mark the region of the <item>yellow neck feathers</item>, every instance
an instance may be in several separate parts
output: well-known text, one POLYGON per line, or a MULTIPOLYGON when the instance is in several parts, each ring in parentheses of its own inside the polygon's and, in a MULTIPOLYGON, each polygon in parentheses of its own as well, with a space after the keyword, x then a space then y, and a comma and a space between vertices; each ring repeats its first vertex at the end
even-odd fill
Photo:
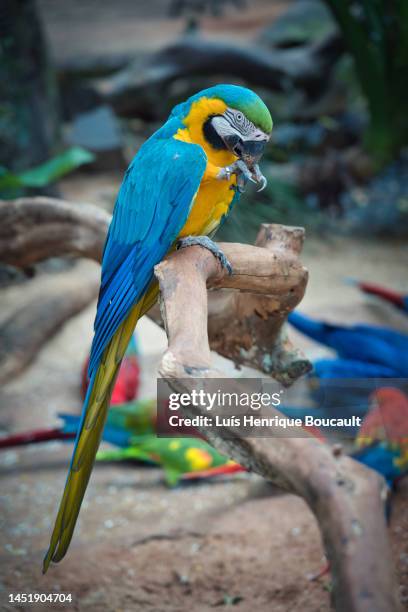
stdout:
POLYGON ((237 158, 230 151, 214 149, 204 136, 203 127, 208 118, 213 115, 219 114, 223 114, 227 107, 225 103, 220 100, 207 98, 202 98, 192 104, 189 114, 184 120, 185 128, 180 128, 175 137, 180 140, 197 144, 201 146, 205 151, 209 162, 219 167, 224 167, 234 162, 237 158))

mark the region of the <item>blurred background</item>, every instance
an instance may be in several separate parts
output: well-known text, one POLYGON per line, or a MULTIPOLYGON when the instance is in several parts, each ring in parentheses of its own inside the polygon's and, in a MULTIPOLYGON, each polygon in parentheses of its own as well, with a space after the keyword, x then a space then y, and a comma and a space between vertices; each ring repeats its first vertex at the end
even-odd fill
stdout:
MULTIPOLYGON (((261 222, 305 226, 307 235, 302 259, 310 272, 310 280, 301 311, 342 326, 363 323, 408 334, 407 308, 369 297, 346 279, 351 278, 385 286, 400 296, 408 294, 408 5, 403 2, 292 0, 0 0, 0 200, 39 195, 64 198, 76 207, 87 201, 111 212, 124 171, 142 142, 164 122, 173 106, 196 91, 219 82, 243 84, 257 91, 269 106, 274 120, 272 139, 261 165, 269 185, 261 194, 250 188, 216 239, 253 243, 261 222)), ((41 578, 40 566, 66 470, 70 446, 57 442, 4 450, 0 455, 1 501, 0 595, 11 592, 72 592, 74 610, 208 610, 220 606, 262 610, 300 611, 328 610, 330 580, 310 581, 307 577, 320 567, 323 554, 313 517, 300 499, 279 494, 248 474, 167 490, 160 469, 139 470, 111 464, 96 468, 67 560, 41 578)), ((59 412, 77 413, 81 405, 80 381, 91 340, 100 268, 94 262, 54 259, 22 271, 0 264, 0 366, 2 373, 0 429, 4 437, 18 431, 57 426, 59 412), (35 354, 24 360, 30 334, 38 334, 38 320, 61 307, 53 332, 37 342, 35 354)), ((154 398, 157 363, 166 345, 165 333, 144 317, 136 338, 139 374, 138 397, 154 398)), ((402 603, 408 602, 408 488, 402 483, 395 498, 391 526, 402 603)), ((294 330, 291 337, 314 360, 334 354, 294 330)), ((215 364, 236 375, 234 365, 214 355, 215 364)))

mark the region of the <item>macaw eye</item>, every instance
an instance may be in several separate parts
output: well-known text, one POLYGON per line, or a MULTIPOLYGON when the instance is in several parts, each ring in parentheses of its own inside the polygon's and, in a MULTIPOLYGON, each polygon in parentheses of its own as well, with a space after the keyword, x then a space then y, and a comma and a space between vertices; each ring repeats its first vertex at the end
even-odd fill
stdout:
POLYGON ((244 118, 242 113, 237 113, 236 116, 236 120, 239 122, 241 122, 243 119, 244 118))

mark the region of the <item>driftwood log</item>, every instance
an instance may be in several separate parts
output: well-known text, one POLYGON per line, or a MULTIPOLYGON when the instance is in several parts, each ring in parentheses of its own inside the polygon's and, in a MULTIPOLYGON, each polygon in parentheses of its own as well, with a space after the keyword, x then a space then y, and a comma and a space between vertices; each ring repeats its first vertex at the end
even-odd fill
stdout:
POLYGON ((136 60, 121 71, 96 83, 95 88, 101 99, 107 102, 114 108, 116 113, 127 116, 138 116, 150 119, 157 118, 157 112, 163 110, 160 100, 168 98, 166 89, 173 82, 192 77, 219 76, 227 80, 236 79, 243 80, 250 85, 280 92, 300 88, 312 100, 323 93, 329 80, 321 77, 327 75, 344 50, 343 42, 339 34, 333 34, 321 42, 299 48, 270 50, 262 47, 237 45, 232 43, 209 41, 198 36, 187 36, 140 61, 136 60))
POLYGON ((22 268, 26 267, 50 257, 67 256, 81 256, 100 261, 110 220, 110 215, 95 206, 82 203, 70 203, 58 199, 43 197, 23 198, 15 200, 0 201, 0 262, 22 268))
MULTIPOLYGON (((206 379, 224 375, 212 368, 206 316, 210 313, 209 332, 215 346, 221 347, 222 353, 245 363, 257 364, 259 369, 281 376, 287 384, 308 367, 306 361, 282 337, 282 326, 286 315, 301 299, 306 285, 307 273, 298 260, 302 239, 301 230, 274 226, 262 226, 257 247, 232 244, 222 246, 234 269, 233 277, 227 276, 210 253, 198 246, 175 252, 155 269, 161 292, 161 310, 170 345, 161 362, 160 372, 177 392, 189 392, 198 385, 205 388, 206 379), (214 289, 208 295, 222 294, 221 304, 208 305, 207 288, 214 289), (236 317, 239 331, 234 335, 225 315, 232 307, 230 318, 236 317), (266 347, 268 341, 278 343, 266 347)), ((384 481, 377 474, 347 457, 332 452, 330 447, 302 433, 302 437, 245 438, 240 431, 228 426, 222 431, 204 427, 200 430, 220 451, 289 492, 301 496, 315 514, 332 571, 333 583, 332 599, 334 608, 341 612, 391 612, 398 609, 390 547, 387 536, 383 501, 384 481)), ((106 231, 108 216, 89 206, 82 212, 82 205, 70 205, 53 200, 40 200, 47 205, 55 238, 49 241, 49 256, 66 253, 100 258, 103 243, 95 244, 106 231), (92 215, 98 228, 95 235, 89 226, 92 215), (67 205, 75 209, 75 217, 68 214, 67 205)), ((21 207, 38 222, 39 199, 0 203, 0 259, 15 265, 33 263, 33 257, 27 257, 25 250, 30 243, 36 259, 46 257, 45 249, 25 237, 30 222, 21 222, 21 207)), ((281 415, 278 411, 268 409, 268 416, 281 415)), ((191 415, 200 414, 199 409, 190 407, 191 415)), ((47 223, 47 214, 40 223, 47 223)))
POLYGON ((15 311, 4 319, 0 326, 0 385, 5 384, 21 373, 33 360, 44 344, 51 336, 57 332, 66 321, 80 312, 97 296, 100 282, 99 275, 93 265, 82 262, 69 270, 54 274, 41 275, 27 282, 19 291, 21 295, 21 304, 15 311))
MULTIPOLYGON (((0 202, 0 263, 24 269, 51 257, 67 256, 86 257, 100 262, 110 220, 110 215, 97 207, 83 203, 70 203, 48 197, 35 197, 0 202)), ((8 382, 21 373, 33 360, 40 349, 61 327, 66 321, 85 308, 98 294, 100 280, 97 270, 91 270, 89 266, 77 265, 71 269, 58 274, 42 275, 33 278, 21 288, 21 305, 1 322, 0 329, 0 385, 8 382)))

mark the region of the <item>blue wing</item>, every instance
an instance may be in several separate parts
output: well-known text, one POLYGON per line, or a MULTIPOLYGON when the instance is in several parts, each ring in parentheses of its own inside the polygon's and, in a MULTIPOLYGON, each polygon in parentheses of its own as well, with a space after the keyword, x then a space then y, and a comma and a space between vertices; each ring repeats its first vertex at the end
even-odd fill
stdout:
POLYGON ((404 470, 397 464, 401 456, 401 449, 385 442, 377 441, 371 445, 358 450, 352 454, 352 457, 361 463, 380 473, 385 479, 391 488, 397 480, 405 474, 404 470))
POLYGON ((407 357, 408 343, 408 336, 399 332, 385 328, 362 324, 351 326, 334 325, 313 319, 296 311, 289 314, 288 321, 300 331, 318 342, 325 344, 337 351, 338 355, 342 358, 377 364, 394 371, 393 376, 406 376, 408 372, 408 361, 407 357))
POLYGON ((146 291, 153 276, 153 268, 168 252, 186 221, 206 167, 207 160, 204 150, 198 145, 186 143, 173 138, 165 131, 161 130, 144 144, 128 169, 118 195, 103 256, 101 285, 94 328, 95 333, 90 356, 89 376, 95 371, 105 347, 133 305, 137 303, 146 291))

